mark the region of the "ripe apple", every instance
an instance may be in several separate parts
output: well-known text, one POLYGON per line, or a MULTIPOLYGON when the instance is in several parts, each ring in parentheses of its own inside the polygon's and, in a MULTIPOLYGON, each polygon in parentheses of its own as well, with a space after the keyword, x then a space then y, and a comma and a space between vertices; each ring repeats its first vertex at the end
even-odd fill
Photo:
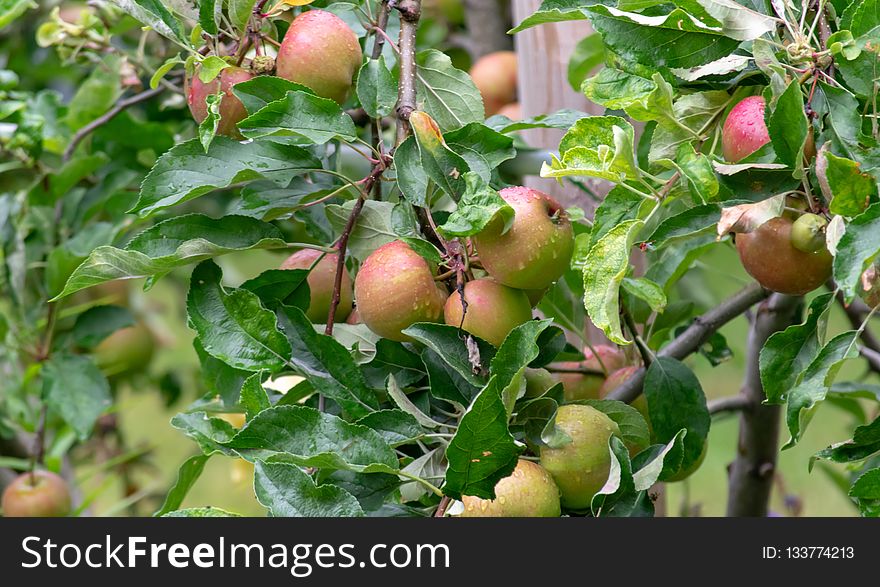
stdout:
POLYGON ((522 111, 521 106, 519 102, 514 102, 504 106, 498 110, 496 114, 504 116, 508 118, 513 121, 518 121, 522 119, 522 111))
POLYGON ((544 446, 540 447, 540 463, 552 476, 561 491, 561 502, 567 509, 582 510, 589 508, 592 498, 598 490, 602 488, 608 478, 611 460, 608 446, 609 438, 620 433, 618 425, 604 413, 590 406, 576 404, 562 405, 557 411, 555 425, 570 438, 571 442, 558 448, 544 446))
POLYGON ((540 396, 556 384, 557 382, 551 373, 545 369, 541 368, 526 368, 524 375, 526 383, 526 388, 524 397, 531 398, 540 396))
MULTIPOLYGON (((334 289, 338 254, 326 254, 314 249, 302 249, 289 256, 282 264, 280 269, 311 269, 307 281, 310 291, 310 302, 306 315, 314 323, 325 323, 328 317, 334 289)), ((335 322, 344 322, 352 310, 352 283, 347 271, 343 271, 340 292, 340 300, 336 310, 335 317, 335 322)))
POLYGON ((477 60, 471 68, 470 75, 483 98, 486 117, 491 116, 497 113, 502 107, 515 101, 517 93, 517 55, 511 51, 498 51, 486 55, 477 60))
POLYGON ((341 18, 330 12, 314 9, 301 14, 291 23, 279 49, 276 61, 276 72, 278 76, 311 88, 317 95, 334 100, 340 104, 344 103, 351 89, 354 75, 360 68, 363 58, 361 47, 356 35, 341 18))
POLYGON ((207 96, 218 93, 218 87, 223 93, 219 111, 221 118, 217 132, 222 135, 237 139, 243 138, 237 127, 238 123, 249 115, 242 102, 234 95, 232 88, 235 84, 252 79, 253 74, 247 70, 240 67, 229 67, 221 71, 217 77, 208 83, 203 83, 198 76, 198 68, 192 78, 185 81, 185 92, 190 110, 194 119, 199 124, 207 118, 208 114, 207 96))
POLYGON ((484 268, 498 283, 519 289, 529 290, 546 288, 562 276, 569 267, 574 246, 573 230, 568 216, 560 204, 548 195, 535 189, 524 187, 508 187, 498 193, 515 210, 515 218, 509 230, 502 234, 504 224, 501 218, 497 217, 472 239, 484 268))
POLYGON ((93 351, 96 363, 106 376, 123 376, 143 371, 147 368, 153 356, 155 349, 155 340, 149 329, 142 323, 138 322, 133 325, 117 330, 98 344, 93 351))
POLYGON ((722 133, 722 150, 725 159, 732 163, 736 163, 756 151, 771 140, 764 119, 766 103, 762 96, 751 96, 742 100, 732 108, 723 126, 722 133))
POLYGON ((513 328, 532 319, 531 305, 524 291, 502 285, 491 279, 483 278, 467 282, 464 287, 464 298, 468 306, 463 316, 461 296, 455 291, 447 298, 444 311, 445 322, 449 325, 458 327, 494 345, 498 348, 513 328))
POLYGON ((742 263, 747 272, 764 287, 775 292, 792 295, 803 295, 822 285, 830 277, 833 258, 826 248, 810 253, 799 250, 792 245, 792 219, 782 216, 771 219, 752 232, 736 234, 736 246, 742 263))
POLYGON ((490 500, 469 496, 463 496, 464 510, 460 517, 557 517, 561 515, 559 489, 550 474, 540 465, 525 459, 519 459, 512 474, 500 480, 495 487, 496 499, 490 500))
POLYGON ((385 338, 398 341, 410 340, 400 332, 417 322, 437 322, 441 319, 447 294, 434 279, 434 273, 426 260, 413 250, 404 242, 398 240, 385 244, 374 251, 364 262, 355 279, 355 296, 362 321, 374 332, 385 338))
POLYGON ((71 498, 67 482, 59 476, 49 471, 36 471, 21 474, 4 490, 2 497, 3 517, 62 517, 68 515, 71 509, 71 498))
POLYGON ((826 248, 826 241, 825 232, 828 222, 824 217, 810 213, 802 215, 793 222, 791 229, 791 241, 793 246, 799 250, 808 253, 814 253, 826 248))
POLYGON ((557 380, 563 384, 565 401, 572 401, 599 398, 599 391, 606 379, 601 373, 612 373, 624 367, 627 361, 625 353, 616 346, 606 345, 594 345, 595 353, 588 347, 584 349, 585 360, 578 362, 563 362, 558 365, 563 368, 592 370, 600 373, 556 373, 557 380))

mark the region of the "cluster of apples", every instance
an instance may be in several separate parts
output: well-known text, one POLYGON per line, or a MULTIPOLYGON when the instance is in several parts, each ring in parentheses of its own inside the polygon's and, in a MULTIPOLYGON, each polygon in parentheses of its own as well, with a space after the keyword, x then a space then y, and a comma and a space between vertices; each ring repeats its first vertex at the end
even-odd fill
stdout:
MULTIPOLYGON (((362 52, 358 38, 343 20, 334 14, 323 10, 314 9, 302 13, 292 21, 279 48, 275 63, 275 71, 278 76, 308 87, 319 96, 333 100, 341 104, 345 101, 351 89, 354 77, 362 62, 362 52)), ((251 69, 235 66, 227 67, 214 79, 206 83, 200 80, 198 72, 187 80, 186 91, 188 105, 196 122, 201 123, 208 115, 207 97, 220 91, 224 93, 220 106, 220 122, 218 133, 238 139, 242 137, 236 125, 247 116, 247 111, 231 90, 235 85, 253 78, 258 64, 254 62, 251 69)))
MULTIPOLYGON (((354 298, 356 302, 358 319, 379 336, 397 341, 409 341, 403 330, 418 322, 438 322, 443 320, 497 346, 501 344, 512 329, 532 318, 532 307, 539 301, 545 290, 569 268, 574 245, 573 232, 569 218, 558 202, 543 192, 525 187, 510 187, 499 191, 500 195, 515 211, 514 220, 506 232, 503 220, 497 217, 469 242, 477 254, 473 261, 484 269, 487 275, 464 283, 463 295, 451 294, 438 275, 438 269, 401 240, 392 241, 378 248, 367 257, 357 274, 353 286, 349 276, 343 273, 336 319, 342 322, 351 316, 354 298)), ((311 269, 308 279, 312 300, 306 313, 313 322, 321 322, 327 319, 335 278, 337 255, 302 249, 289 257, 281 266, 286 269, 311 269)))
POLYGON ((469 73, 483 100, 486 116, 502 115, 515 121, 522 118, 520 103, 517 101, 518 63, 516 53, 509 51, 498 51, 486 55, 477 60, 471 68, 469 73))
MULTIPOLYGON (((803 295, 822 285, 831 275, 833 258, 826 246, 825 232, 828 222, 825 217, 806 211, 805 203, 789 199, 789 209, 783 215, 770 219, 751 232, 736 234, 736 246, 742 263, 747 272, 766 289, 790 295, 803 295)), ((738 163, 771 141, 765 121, 766 101, 761 95, 746 97, 731 109, 722 129, 722 149, 725 159, 732 163, 738 163)), ((816 155, 815 141, 811 127, 808 132, 804 150, 805 165, 809 165, 816 155)))

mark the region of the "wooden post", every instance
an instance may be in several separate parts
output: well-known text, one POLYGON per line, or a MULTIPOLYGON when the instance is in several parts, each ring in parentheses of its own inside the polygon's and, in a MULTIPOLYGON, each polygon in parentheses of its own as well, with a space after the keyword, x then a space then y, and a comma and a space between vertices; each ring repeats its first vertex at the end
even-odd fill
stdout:
MULTIPOLYGON (((594 114, 602 114, 602 108, 588 101, 585 97, 570 86, 567 73, 569 60, 578 42, 593 32, 590 22, 583 20, 540 25, 516 34, 514 39, 519 61, 519 98, 524 118, 554 112, 564 108, 575 109, 594 114)), ((527 185, 548 193, 567 206, 576 205, 591 213, 595 206, 591 199, 582 191, 575 186, 535 176, 526 178, 527 185)), ((552 129, 534 129, 524 133, 525 140, 534 148, 556 152, 564 131, 552 129)), ((512 0, 513 20, 516 25, 537 10, 541 4, 541 0, 512 0)), ((609 187, 601 182, 589 181, 589 185, 602 196, 609 187)))

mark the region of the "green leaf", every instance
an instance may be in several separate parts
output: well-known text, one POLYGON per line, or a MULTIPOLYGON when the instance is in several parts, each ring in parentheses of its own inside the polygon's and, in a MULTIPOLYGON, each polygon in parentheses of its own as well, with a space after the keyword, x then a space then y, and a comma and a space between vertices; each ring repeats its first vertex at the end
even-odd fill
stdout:
POLYGON ((39 7, 31 0, 0 0, 0 28, 3 28, 15 20, 29 9, 39 7))
POLYGON ((413 442, 418 439, 422 438, 426 433, 415 416, 403 410, 397 409, 386 409, 370 413, 359 420, 355 423, 375 430, 390 446, 395 447, 413 442))
POLYGON ((498 379, 496 383, 501 390, 505 390, 520 372, 539 356, 540 350, 538 342, 542 334, 554 324, 552 320, 546 319, 544 320, 533 320, 520 325, 513 329, 508 335, 492 359, 490 367, 490 374, 498 379))
POLYGON ((624 278, 621 283, 624 290, 637 298, 646 302, 653 312, 662 313, 665 309, 667 302, 667 297, 663 289, 656 283, 646 278, 642 277, 638 278, 624 278))
POLYGON ((238 514, 227 511, 220 508, 212 507, 207 507, 203 508, 190 508, 168 512, 161 517, 170 518, 175 518, 179 517, 192 518, 221 517, 242 517, 238 514))
POLYGON ((199 214, 191 214, 173 218, 159 223, 141 233, 129 242, 125 249, 108 246, 95 248, 89 256, 73 273, 57 298, 62 298, 82 289, 111 280, 147 277, 160 278, 176 268, 195 263, 214 257, 234 252, 255 249, 273 249, 286 247, 283 233, 275 226, 258 220, 241 216, 226 216, 216 220, 199 214))
POLYGON ((142 14, 138 14, 133 11, 130 12, 136 19, 153 28, 159 33, 185 46, 187 43, 187 37, 184 33, 184 29, 180 20, 167 9, 161 0, 125 0, 115 2, 128 12, 127 4, 135 3, 150 15, 151 18, 144 19, 142 14), (160 22, 155 21, 157 17, 160 22))
POLYGON ((811 302, 807 317, 802 324, 792 325, 782 331, 774 333, 767 341, 760 352, 759 360, 761 381, 768 403, 773 404, 785 403, 787 391, 793 388, 798 378, 816 357, 821 347, 827 323, 829 309, 834 295, 827 293, 818 296, 811 302))
POLYGON ((590 248, 583 270, 585 296, 584 300, 586 309, 595 326, 601 329, 610 340, 618 344, 629 344, 621 330, 619 311, 619 288, 629 266, 629 258, 632 246, 644 222, 640 220, 629 220, 621 223, 610 230, 590 248))
POLYGON ((262 411, 271 407, 271 404, 268 395, 263 387, 260 373, 254 373, 245 380, 242 386, 240 394, 240 401, 246 412, 247 419, 251 419, 262 411))
POLYGON ((560 178, 566 176, 579 176, 596 177, 619 183, 626 179, 635 179, 641 176, 634 155, 634 129, 625 119, 615 116, 599 116, 579 119, 563 138, 559 148, 559 157, 553 156, 550 164, 544 163, 541 172, 542 177, 560 178))
POLYGON ((470 172, 465 175, 466 188, 464 194, 458 202, 456 209, 438 229, 446 238, 471 236, 481 232, 499 214, 503 220, 504 225, 503 233, 512 225, 514 218, 514 210, 501 196, 475 173, 470 172))
POLYGON ((355 418, 359 418, 378 408, 378 402, 373 392, 368 386, 360 369, 346 348, 332 337, 317 332, 301 309, 284 306, 278 314, 278 319, 291 349, 290 360, 314 387, 316 391, 338 403, 346 413, 355 418))
POLYGON ((857 500, 861 514, 866 517, 880 517, 880 468, 874 468, 861 475, 853 484, 849 491, 848 495, 857 500))
POLYGON ((237 83, 232 88, 235 95, 242 103, 249 114, 254 114, 269 104, 281 100, 285 100, 288 92, 302 92, 314 95, 314 91, 306 86, 281 78, 273 76, 260 75, 249 80, 237 83))
POLYGON ((672 442, 682 429, 687 429, 687 434, 684 438, 684 449, 680 467, 685 470, 698 461, 703 451, 709 431, 711 419, 706 402, 706 398, 699 381, 690 369, 678 360, 666 357, 657 357, 647 370, 644 383, 644 393, 647 399, 652 428, 653 436, 659 443, 666 444, 672 442))
POLYGON ((96 421, 112 403, 109 383, 90 357, 67 354, 56 354, 43 365, 42 374, 43 383, 42 396, 50 409, 63 418, 76 432, 82 441, 89 437, 96 421))
POLYGON ((178 145, 161 156, 142 184, 139 200, 131 212, 144 216, 206 194, 216 189, 228 187, 233 184, 260 179, 270 180, 279 185, 286 185, 292 178, 309 170, 321 168, 321 163, 309 151, 297 146, 265 142, 240 143, 225 137, 217 136, 206 154, 197 138, 178 145))
POLYGON ((575 47, 569 60, 567 73, 570 86, 576 90, 580 89, 582 84, 590 73, 597 67, 603 64, 605 57, 605 49, 601 37, 598 33, 593 33, 583 38, 575 47))
POLYGON ((806 368, 798 381, 798 385, 789 391, 786 415, 786 420, 791 437, 782 450, 791 448, 800 440, 806 428, 819 405, 825 398, 834 379, 845 361, 858 356, 857 344, 859 332, 849 331, 840 334, 829 341, 819 352, 815 358, 806 368))
POLYGON ((493 377, 476 398, 460 421, 458 430, 445 451, 449 464, 446 475, 445 494, 456 499, 469 495, 487 499, 495 499, 495 484, 512 473, 516 465, 518 450, 507 425, 507 410, 501 396, 501 388, 498 377, 493 377))
POLYGON ((425 323, 417 323, 404 330, 403 334, 423 344, 436 353, 465 380, 472 385, 482 387, 486 384, 485 367, 491 362, 496 350, 489 344, 476 338, 476 354, 469 353, 467 345, 462 340, 457 327, 443 324, 425 323))
POLYGON ((68 126, 73 130, 78 130, 105 113, 114 106, 122 91, 120 79, 120 66, 118 57, 113 55, 105 57, 101 64, 94 68, 88 78, 80 84, 69 104, 65 120, 68 126))
POLYGON ((200 367, 201 383, 208 392, 220 398, 222 405, 229 407, 239 405, 240 391, 244 382, 251 374, 249 371, 237 370, 207 353, 198 338, 194 338, 193 344, 199 359, 200 367))
POLYGON ((301 91, 289 91, 284 98, 271 102, 239 123, 238 126, 243 135, 249 138, 258 138, 268 136, 286 137, 288 143, 304 146, 311 145, 319 145, 335 139, 351 142, 357 140, 357 131, 353 121, 334 100, 326 99, 301 91))
POLYGON ((201 61, 198 68, 198 79, 204 84, 208 84, 217 78, 218 75, 225 69, 232 67, 232 64, 222 58, 215 55, 210 55, 201 61))
POLYGON ((869 424, 856 428, 850 440, 832 445, 818 452, 810 461, 811 469, 815 459, 824 459, 839 463, 845 463, 861 461, 867 459, 880 451, 880 416, 869 424))
POLYGON ((652 206, 650 202, 638 195, 620 186, 614 186, 609 192, 596 209, 593 220, 593 225, 589 242, 591 247, 613 228, 625 221, 638 219, 642 214, 645 208, 652 206))
POLYGON ((415 137, 410 136, 395 149, 393 157, 397 184, 401 192, 408 202, 415 206, 425 207, 427 203, 427 194, 429 179, 421 163, 421 156, 415 137))
POLYGON ((781 161, 795 170, 795 177, 802 177, 803 157, 804 145, 807 137, 808 123, 804 109, 803 95, 798 80, 793 80, 777 100, 774 110, 769 116, 768 129, 774 150, 781 161))
POLYGON ((160 509, 153 514, 156 517, 161 517, 179 509, 186 496, 201 475, 207 462, 210 457, 206 455, 196 455, 187 459, 179 468, 177 478, 174 484, 170 489, 167 494, 164 502, 160 509))
POLYGON ((733 98, 725 91, 708 91, 684 95, 676 100, 673 105, 673 117, 680 125, 665 125, 657 127, 651 139, 651 147, 648 160, 652 163, 676 159, 683 144, 692 142, 704 128, 723 111, 733 98))
POLYGON ((507 134, 530 129, 550 129, 567 130, 573 126, 578 120, 590 116, 584 112, 568 109, 562 109, 553 113, 540 115, 518 121, 511 121, 504 117, 496 115, 487 120, 485 124, 496 131, 507 134))
POLYGON ((263 307, 255 294, 244 289, 232 290, 229 294, 221 284, 222 273, 219 267, 211 261, 204 261, 193 272, 187 302, 188 325, 197 333, 202 344, 207 352, 234 368, 254 372, 262 370, 277 371, 287 364, 291 356, 291 347, 287 339, 278 329, 275 315, 263 307))
POLYGON ((514 158, 516 154, 513 138, 505 135, 484 124, 476 123, 471 123, 461 128, 445 133, 444 138, 449 148, 464 159, 471 171, 478 173, 483 180, 488 182, 492 179, 493 171, 503 162, 514 158))
POLYGON ((199 23, 204 31, 211 35, 216 35, 218 32, 218 21, 221 14, 220 9, 222 9, 222 1, 218 4, 218 0, 198 0, 199 16, 199 23))
MULTIPOLYGON (((355 259, 362 261, 380 246, 403 237, 418 237, 417 220, 411 207, 405 203, 397 204, 371 200, 367 200, 350 235, 348 247, 351 254, 355 259)), ((327 205, 325 209, 327 217, 334 230, 340 233, 346 224, 354 204, 354 200, 341 205, 327 205)))
POLYGON ((861 214, 869 204, 877 201, 877 180, 873 175, 861 171, 861 164, 846 158, 837 156, 823 149, 820 160, 817 160, 816 172, 821 186, 823 181, 827 183, 828 193, 824 194, 830 202, 830 213, 851 217, 861 214))
POLYGON ((642 500, 640 494, 635 488, 632 467, 628 451, 623 442, 613 434, 609 439, 610 465, 609 476, 604 486, 593 496, 590 508, 595 517, 626 517, 639 514, 638 506, 642 500))
POLYGON ((313 408, 297 405, 283 405, 264 410, 245 425, 236 435, 222 445, 234 450, 250 461, 269 460, 296 464, 303 467, 350 470, 356 472, 372 472, 393 473, 397 471, 398 463, 395 453, 377 432, 365 426, 349 423, 336 416, 320 412, 313 408))
POLYGON ((707 156, 696 151, 691 143, 681 143, 678 148, 677 156, 671 163, 687 181, 695 202, 702 204, 718 200, 720 186, 714 169, 707 156))
POLYGON ((256 0, 228 0, 227 3, 229 17, 233 25, 236 32, 245 33, 247 23, 252 13, 256 0))
POLYGON ((457 201, 465 191, 465 183, 461 176, 470 170, 468 163, 446 144, 440 128, 437 124, 427 113, 420 111, 411 113, 410 122, 418 149, 421 163, 429 179, 453 199, 457 201))
POLYGON ((846 225, 846 229, 837 246, 837 253, 834 258, 833 265, 833 276, 835 281, 840 288, 847 302, 852 301, 859 290, 861 274, 880 252, 880 202, 870 206, 861 214, 854 218, 846 225))
POLYGON ((380 56, 379 59, 368 59, 361 68, 357 78, 356 92, 359 100, 366 113, 372 118, 381 118, 389 115, 393 110, 397 100, 397 84, 395 79, 385 62, 384 56, 380 56))
POLYGON ((418 52, 416 76, 418 96, 424 101, 424 109, 437 123, 444 132, 456 129, 473 122, 482 122, 484 118, 484 110, 481 96, 469 75, 453 66, 450 57, 434 49, 418 52))
POLYGON ((387 391, 389 396, 392 401, 400 410, 409 415, 421 426, 428 428, 436 428, 440 426, 440 423, 434 420, 415 405, 406 394, 397 382, 393 374, 390 374, 387 380, 387 391))
POLYGON ((180 53, 172 57, 168 58, 154 73, 151 78, 149 83, 150 89, 156 89, 159 85, 160 81, 175 67, 179 64, 183 64, 186 62, 180 57, 180 53))
POLYGON ((220 110, 222 101, 225 94, 220 92, 206 96, 207 115, 203 121, 198 125, 198 139, 206 154, 209 150, 212 142, 217 135, 222 116, 220 110))
POLYGON ((688 68, 708 63, 731 54, 740 42, 726 36, 720 27, 710 27, 678 7, 666 15, 648 16, 599 5, 588 8, 593 27, 601 34, 606 45, 622 57, 650 66, 662 65, 673 68, 688 68))
POLYGON ((269 514, 274 517, 363 517, 363 511, 357 500, 349 493, 335 485, 316 485, 312 478, 295 465, 283 463, 266 463, 259 460, 255 465, 254 489, 258 501, 269 510, 269 514))
POLYGON ((708 14, 721 23, 721 29, 726 36, 740 41, 751 41, 757 39, 767 33, 775 31, 779 21, 775 18, 763 14, 731 0, 694 0, 705 9, 708 14))
POLYGON ((599 1, 598 0, 557 0, 543 0, 539 9, 534 13, 525 19, 508 33, 513 34, 521 32, 529 28, 543 24, 576 20, 586 20, 588 17, 585 8, 599 1))
POLYGON ((310 297, 310 292, 307 279, 310 272, 306 269, 270 269, 251 279, 241 284, 239 288, 254 292, 262 300, 267 307, 273 307, 280 303, 297 307, 304 310, 308 308, 310 297))
POLYGON ((647 450, 637 455, 633 462, 633 467, 636 471, 633 475, 635 489, 639 491, 650 489, 656 482, 663 478, 667 478, 676 473, 680 468, 684 444, 684 438, 688 431, 683 428, 667 445, 656 445, 650 448, 655 450, 647 450), (646 453, 652 457, 647 463, 636 465, 646 453))
POLYGON ((77 316, 73 329, 73 337, 78 347, 93 348, 110 335, 118 330, 136 324, 130 309, 111 305, 103 305, 90 308, 77 316))
POLYGON ((691 208, 669 217, 659 224, 652 234, 645 241, 652 243, 655 249, 670 244, 675 244, 678 239, 688 237, 699 233, 711 231, 714 235, 715 229, 721 217, 721 208, 716 204, 706 204, 691 208))

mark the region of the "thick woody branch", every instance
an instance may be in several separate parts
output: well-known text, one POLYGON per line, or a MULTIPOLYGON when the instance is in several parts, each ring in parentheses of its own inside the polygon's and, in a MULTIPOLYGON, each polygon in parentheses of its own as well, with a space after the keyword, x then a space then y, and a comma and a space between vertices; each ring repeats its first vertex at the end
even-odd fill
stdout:
POLYGON ((110 121, 127 108, 150 99, 165 91, 165 86, 160 86, 156 88, 148 90, 120 101, 112 108, 104 114, 77 131, 66 148, 63 154, 62 159, 65 163, 69 161, 80 142, 97 129, 110 121))
POLYGON ((803 298, 774 294, 758 309, 749 336, 746 372, 741 394, 751 402, 752 408, 741 413, 737 456, 729 469, 729 489, 727 515, 734 517, 750 516, 761 517, 766 516, 776 468, 781 410, 779 405, 766 405, 762 403, 766 397, 760 377, 759 359, 760 351, 770 336, 794 323, 802 305, 803 298))
POLYGON ((410 115, 417 109, 416 100, 416 36, 421 10, 421 0, 399 0, 393 7, 400 12, 401 24, 399 44, 400 75, 398 101, 396 109, 398 121, 396 143, 400 145, 411 133, 411 128, 409 122, 410 115))
MULTIPOLYGON (((681 360, 698 350, 717 330, 746 311, 752 306, 768 297, 769 293, 757 284, 752 284, 698 318, 679 336, 656 354, 660 357, 668 357, 681 360)), ((608 398, 627 402, 631 402, 641 394, 644 381, 645 369, 641 368, 622 385, 609 394, 608 398)))
POLYGON ((465 0, 466 11, 465 16, 469 34, 466 43, 461 43, 470 54, 473 60, 492 52, 512 49, 512 37, 507 34, 507 30, 511 29, 510 4, 507 0, 465 0))
POLYGON ((726 397, 710 401, 708 404, 708 410, 711 415, 729 412, 737 412, 751 409, 754 405, 750 398, 742 394, 726 397))

